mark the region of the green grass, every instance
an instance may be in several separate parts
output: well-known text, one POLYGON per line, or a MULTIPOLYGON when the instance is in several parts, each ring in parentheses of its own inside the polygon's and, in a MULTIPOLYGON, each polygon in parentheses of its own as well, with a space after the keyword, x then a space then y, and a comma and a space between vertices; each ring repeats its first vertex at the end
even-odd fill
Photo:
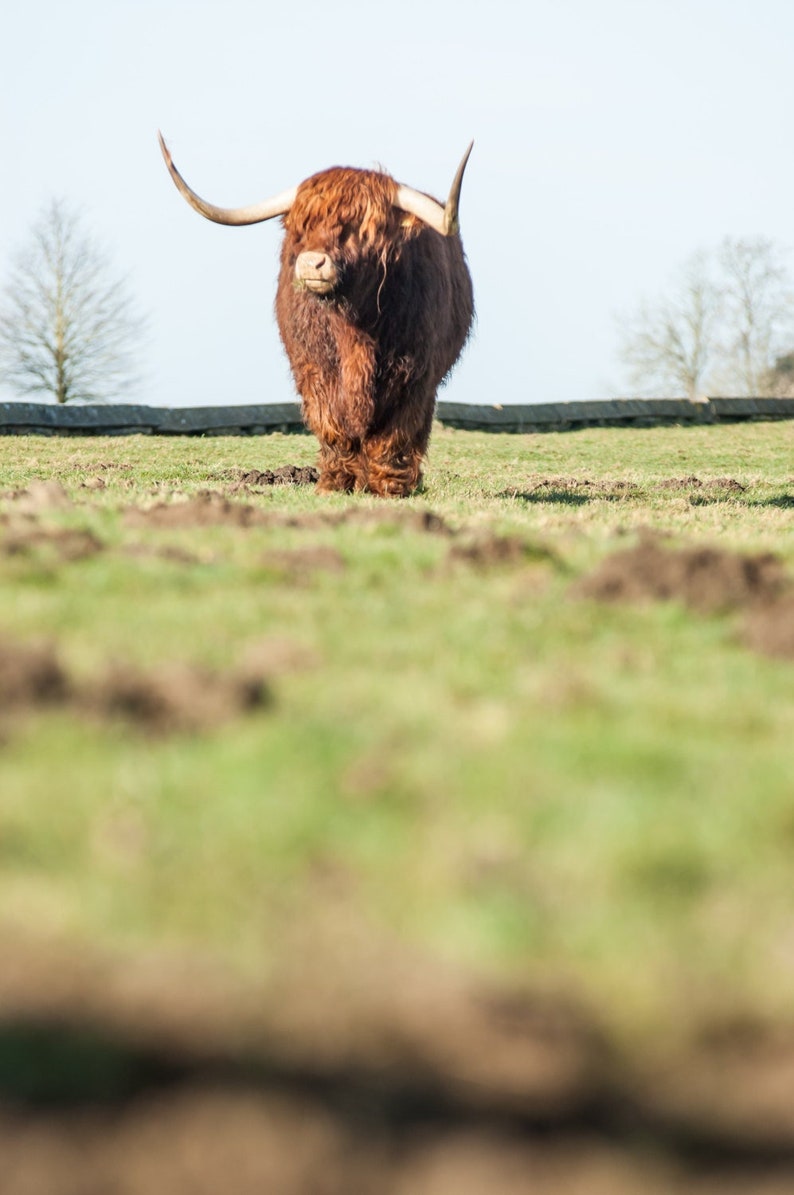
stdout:
MULTIPOLYGON (((424 492, 398 509, 434 509, 461 533, 453 540, 386 523, 142 531, 125 526, 119 508, 223 484, 224 470, 312 463, 316 446, 307 436, 248 439, 4 439, 0 494, 58 477, 77 505, 39 515, 43 526, 91 527, 108 549, 86 560, 58 565, 42 551, 0 557, 0 636, 21 642, 53 638, 72 673, 91 681, 112 659, 150 667, 165 659, 228 668, 263 641, 287 640, 307 662, 274 679, 274 705, 208 732, 158 738, 58 711, 0 721, 0 925, 124 950, 202 948, 240 969, 264 973, 297 924, 347 919, 457 964, 523 982, 559 983, 583 994, 623 1033, 661 1032, 705 1009, 786 1015, 794 998, 792 853, 794 849, 794 662, 762 659, 741 646, 735 617, 701 617, 675 604, 620 608, 572 599, 574 579, 646 527, 735 550, 776 550, 794 574, 794 425, 773 423, 670 429, 603 429, 536 437, 435 431, 424 492), (451 545, 489 532, 515 533, 548 552, 519 565, 483 568, 448 560, 451 545), (267 551, 320 543, 338 548, 346 569, 291 578, 267 566, 267 551), (200 557, 194 565, 129 554, 130 544, 177 544, 200 557), (660 481, 691 476, 739 480, 744 491, 665 489, 660 481), (81 488, 100 474, 106 489, 81 488)), ((320 498, 305 488, 239 498, 277 512, 393 508, 363 497, 320 498)))

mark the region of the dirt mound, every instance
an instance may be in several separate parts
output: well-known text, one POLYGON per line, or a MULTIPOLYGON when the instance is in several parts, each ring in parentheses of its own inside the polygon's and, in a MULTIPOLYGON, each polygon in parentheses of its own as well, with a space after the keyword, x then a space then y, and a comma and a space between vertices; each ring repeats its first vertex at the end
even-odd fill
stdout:
POLYGON ((443 525, 443 520, 429 512, 408 511, 394 514, 354 508, 340 511, 321 511, 297 514, 281 511, 265 511, 248 503, 232 500, 217 491, 203 491, 193 497, 171 501, 162 501, 148 507, 131 506, 124 509, 122 515, 125 526, 133 528, 155 528, 174 529, 225 526, 248 527, 258 525, 307 529, 350 524, 367 525, 402 525, 413 529, 436 531, 443 525))
POLYGON ((133 528, 154 528, 175 529, 220 526, 246 527, 266 523, 269 517, 263 512, 249 504, 231 501, 221 494, 211 491, 203 491, 188 499, 169 502, 160 502, 147 508, 132 506, 123 510, 122 516, 125 526, 133 528))
POLYGON ((4 1195, 73 1195, 112 1190, 122 1195, 277 1192, 286 1195, 561 1195, 780 1195, 794 1189, 794 1116, 790 1094, 794 1073, 794 1040, 790 1034, 728 1030, 693 1041, 687 1053, 645 1072, 611 1053, 585 1016, 562 998, 500 991, 379 945, 361 956, 357 933, 345 938, 345 960, 333 959, 334 947, 307 943, 285 970, 276 966, 266 987, 234 981, 205 962, 151 958, 132 963, 4 941, 0 989, 0 1136, 4 1195))
POLYGON ((702 547, 678 549, 666 546, 655 537, 646 537, 635 547, 610 555, 589 575, 579 580, 572 590, 573 596, 608 601, 637 602, 651 600, 678 600, 700 613, 715 614, 738 610, 742 615, 740 638, 744 644, 760 654, 775 658, 794 659, 794 585, 785 572, 781 560, 772 553, 749 555, 702 547))
POLYGON ((224 1190, 239 1195, 343 1195, 376 1187, 361 1187, 362 1166, 348 1133, 323 1111, 293 1097, 262 1098, 244 1091, 187 1087, 141 1099, 120 1114, 110 1116, 92 1109, 72 1116, 0 1114, 0 1152, 3 1158, 4 1195, 71 1195, 217 1195, 224 1190))
MULTIPOLYGON (((335 1116, 311 1100, 290 1094, 265 1096, 243 1090, 187 1087, 141 1099, 112 1117, 92 1109, 72 1116, 7 1114, 0 1117, 0 1146, 4 1170, 3 1195, 153 1195, 215 1195, 223 1190, 239 1195, 566 1195, 667 1195, 685 1190, 706 1195, 702 1188, 670 1186, 605 1147, 577 1142, 565 1146, 517 1141, 492 1129, 468 1131, 440 1126, 423 1133, 385 1134, 375 1125, 349 1123, 343 1112, 335 1116)), ((753 1195, 772 1195, 773 1187, 753 1188, 753 1195)), ((723 1195, 742 1189, 733 1186, 722 1188, 723 1195)))
POLYGON ((694 487, 698 487, 702 486, 702 482, 694 475, 690 475, 682 478, 673 478, 665 479, 659 482, 659 488, 667 490, 688 490, 694 487))
POLYGON ((709 547, 674 548, 664 545, 659 539, 648 537, 634 547, 616 553, 606 558, 593 573, 579 581, 573 589, 576 596, 608 601, 678 600, 700 612, 712 613, 745 607, 752 603, 774 601, 785 592, 789 584, 781 560, 772 553, 745 555, 709 547))
POLYGON ((217 674, 191 665, 175 663, 149 671, 138 670, 126 665, 115 665, 93 686, 83 692, 80 707, 93 715, 109 719, 121 719, 153 734, 163 734, 211 729, 243 713, 266 705, 271 698, 264 678, 243 674, 217 674))
POLYGON ((489 533, 478 535, 470 541, 456 544, 451 547, 448 558, 452 563, 464 563, 479 569, 486 569, 502 566, 517 566, 529 563, 551 562, 553 558, 549 552, 529 543, 518 535, 501 535, 489 533))
POLYGON ((416 510, 412 509, 400 510, 373 511, 352 509, 346 513, 347 517, 346 522, 358 523, 370 527, 391 526, 420 533, 445 536, 455 535, 454 531, 442 516, 430 510, 416 510))
POLYGON ((743 640, 747 646, 763 655, 788 659, 794 659, 794 595, 787 594, 772 602, 762 603, 748 611, 745 619, 743 631, 743 640))
POLYGON ((564 476, 554 477, 531 477, 524 488, 512 487, 502 492, 499 496, 520 498, 528 502, 544 502, 580 505, 592 500, 619 501, 635 497, 643 491, 632 481, 619 480, 611 482, 564 476))
MULTIPOLYGON (((327 1089, 340 1079, 353 1090, 370 1091, 374 1113, 385 1094, 384 1113, 392 1102, 410 1107, 430 1100, 442 1107, 526 1115, 550 1123, 578 1115, 598 1090, 608 1055, 602 1037, 572 1002, 561 996, 498 990, 373 938, 354 924, 283 928, 266 987, 233 978, 205 959, 156 957, 125 961, 3 942, 5 965, 0 974, 0 1057, 17 1025, 28 1025, 29 1050, 47 1058, 48 1033, 60 1026, 77 1055, 117 1051, 123 1078, 108 1082, 108 1094, 127 1095, 138 1086, 135 1069, 125 1064, 131 1054, 148 1068, 157 1057, 168 1072, 207 1079, 228 1069, 268 1087, 289 1072, 301 1084, 327 1089), (345 958, 336 956, 336 929, 345 932, 345 958)), ((0 1093, 52 1100, 63 1078, 58 1071, 40 1078, 0 1068, 0 1093)), ((76 1065, 67 1087, 79 1100, 97 1091, 91 1070, 76 1065)))
POLYGON ((695 475, 691 475, 683 478, 677 478, 665 479, 658 483, 660 489, 666 490, 683 491, 695 490, 699 491, 729 493, 737 494, 746 492, 747 487, 735 479, 728 477, 715 478, 704 482, 695 475))
POLYGON ((64 702, 71 693, 71 684, 52 645, 18 645, 9 641, 0 640, 0 712, 17 711, 22 707, 48 706, 64 702))
POLYGON ((285 465, 273 470, 234 470, 228 475, 235 483, 233 489, 259 489, 268 487, 289 485, 298 486, 313 485, 317 483, 319 476, 318 470, 312 466, 305 466, 285 465))
POLYGON ((105 544, 90 530, 47 528, 36 526, 21 525, 14 523, 0 541, 0 552, 6 556, 31 555, 50 557, 60 563, 66 563, 82 560, 95 555, 104 550, 105 544))
POLYGON ((57 480, 42 481, 38 479, 30 482, 26 488, 14 491, 3 495, 5 499, 13 504, 15 513, 36 515, 45 511, 68 509, 72 504, 65 489, 57 480))
POLYGON ((266 652, 251 652, 241 665, 222 674, 183 663, 165 663, 150 671, 116 663, 90 681, 76 679, 64 668, 53 645, 20 646, 0 639, 0 715, 11 715, 59 706, 93 718, 124 721, 147 733, 156 734, 209 730, 247 712, 267 705, 271 700, 266 652))
MULTIPOLYGON (((125 526, 137 529, 159 528, 172 529, 218 526, 234 526, 245 527, 257 525, 302 529, 312 529, 352 525, 372 529, 391 527, 428 534, 449 535, 455 534, 443 517, 430 510, 385 508, 373 509, 356 505, 340 510, 321 510, 303 513, 264 509, 236 500, 216 491, 203 491, 191 497, 159 502, 147 507, 129 506, 121 511, 125 526)), ((257 488, 251 485, 239 485, 240 490, 257 488)))
POLYGON ((376 1124, 350 1122, 343 1109, 335 1115, 313 1101, 290 1093, 268 1096, 234 1088, 181 1086, 168 1093, 150 1095, 111 1115, 92 1109, 71 1115, 0 1114, 0 1147, 4 1172, 3 1195, 215 1195, 226 1191, 242 1195, 685 1195, 789 1195, 785 1185, 739 1186, 730 1180, 722 1186, 677 1183, 663 1164, 646 1166, 596 1142, 575 1139, 564 1144, 534 1139, 521 1140, 492 1128, 464 1129, 437 1124, 425 1130, 387 1134, 376 1124))

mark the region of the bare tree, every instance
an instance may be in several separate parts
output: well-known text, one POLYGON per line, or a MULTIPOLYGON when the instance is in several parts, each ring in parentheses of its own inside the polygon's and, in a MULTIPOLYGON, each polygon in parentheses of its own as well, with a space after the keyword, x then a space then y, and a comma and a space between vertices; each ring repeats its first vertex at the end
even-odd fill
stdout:
POLYGON ((137 313, 125 279, 113 277, 107 257, 84 231, 79 216, 62 201, 53 200, 34 226, 29 243, 15 256, 0 315, 0 378, 21 394, 50 393, 59 404, 75 399, 99 401, 116 396, 138 379, 135 355, 145 324, 137 313))
POLYGON ((633 319, 625 322, 622 332, 621 356, 628 366, 632 383, 639 388, 656 393, 682 394, 693 400, 702 392, 704 378, 713 355, 721 307, 720 292, 713 279, 709 256, 702 251, 691 256, 677 276, 671 296, 653 305, 644 304, 633 319))
POLYGON ((778 392, 780 380, 775 373, 775 361, 794 341, 794 305, 783 249, 767 238, 726 238, 717 252, 699 251, 686 262, 669 295, 653 305, 644 304, 632 319, 621 321, 621 353, 634 386, 647 393, 682 393, 691 399, 704 392, 754 396, 778 392))
POLYGON ((720 376, 735 393, 752 397, 764 393, 770 371, 774 369, 776 359, 793 338, 794 300, 782 250, 767 238, 760 237, 752 239, 727 238, 723 241, 719 256, 724 283, 725 309, 722 360, 720 376))

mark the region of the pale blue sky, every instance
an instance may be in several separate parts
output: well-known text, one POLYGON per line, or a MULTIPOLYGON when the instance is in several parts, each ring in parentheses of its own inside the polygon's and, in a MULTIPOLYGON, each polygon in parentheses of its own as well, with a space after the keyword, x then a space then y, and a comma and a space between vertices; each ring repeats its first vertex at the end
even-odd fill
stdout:
POLYGON ((794 99, 794 4, 789 0, 465 0, 381 5, 370 0, 270 4, 265 0, 69 0, 12 0, 0 22, 0 281, 40 208, 54 195, 80 205, 120 271, 127 271, 153 329, 139 401, 167 404, 282 401, 294 395, 272 314, 280 230, 276 222, 242 230, 212 226, 187 208, 168 179, 155 140, 161 126, 185 177, 204 196, 226 206, 253 202, 331 164, 385 165, 399 180, 443 196, 468 139, 476 138, 461 203, 462 235, 473 273, 479 316, 476 334, 443 397, 464 402, 574 400, 624 392, 613 316, 658 291, 685 256, 728 235, 766 235, 788 245, 794 241, 794 167, 791 146, 794 99))

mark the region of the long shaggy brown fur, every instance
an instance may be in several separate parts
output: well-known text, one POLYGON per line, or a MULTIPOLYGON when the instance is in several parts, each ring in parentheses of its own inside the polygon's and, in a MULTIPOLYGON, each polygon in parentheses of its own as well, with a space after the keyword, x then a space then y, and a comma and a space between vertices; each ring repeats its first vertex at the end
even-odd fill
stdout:
POLYGON ((320 441, 320 490, 367 490, 382 496, 406 496, 418 486, 431 428, 437 389, 457 360, 468 337, 473 317, 472 285, 459 237, 444 237, 394 206, 398 187, 385 173, 336 167, 314 175, 299 186, 295 202, 283 221, 285 230, 276 303, 278 325, 302 402, 305 421, 320 441), (330 294, 320 295, 298 287, 295 272, 297 256, 305 251, 327 254, 337 269, 337 284, 330 294))

